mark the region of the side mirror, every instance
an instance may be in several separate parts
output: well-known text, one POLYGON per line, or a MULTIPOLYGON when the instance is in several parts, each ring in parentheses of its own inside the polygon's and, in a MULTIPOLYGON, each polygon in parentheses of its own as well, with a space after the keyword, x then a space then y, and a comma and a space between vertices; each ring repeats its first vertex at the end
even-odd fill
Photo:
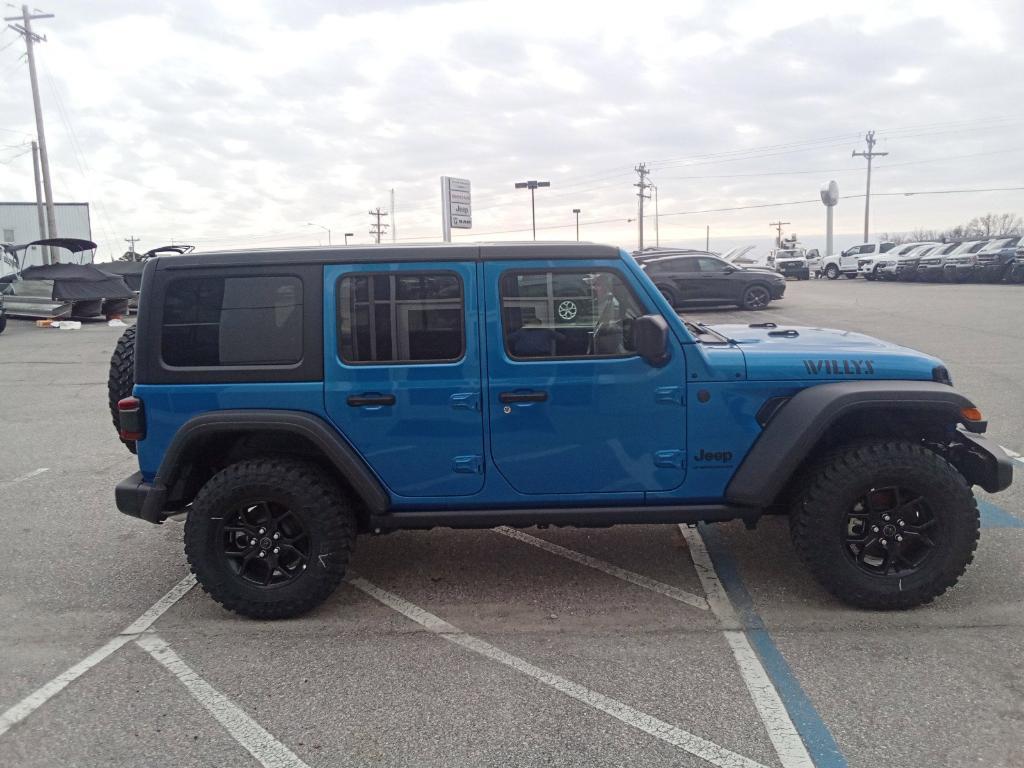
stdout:
POLYGON ((669 325, 661 315, 645 315, 635 319, 633 323, 633 337, 637 353, 654 367, 661 367, 669 361, 668 344, 669 325))
POLYGON ((737 271, 737 268, 733 266, 725 266, 722 270, 724 274, 731 274, 737 271))

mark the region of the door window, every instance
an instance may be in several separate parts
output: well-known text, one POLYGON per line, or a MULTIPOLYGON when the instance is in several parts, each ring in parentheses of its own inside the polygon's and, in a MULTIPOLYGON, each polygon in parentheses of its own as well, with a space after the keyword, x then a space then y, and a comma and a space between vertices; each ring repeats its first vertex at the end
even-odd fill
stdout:
POLYGON ((465 350, 463 283, 455 273, 364 273, 344 275, 338 283, 338 324, 339 354, 344 362, 354 364, 386 363, 391 364, 453 362, 462 358, 465 350))
POLYGON ((568 271, 546 271, 542 272, 511 272, 503 274, 500 284, 503 330, 506 352, 514 359, 605 357, 633 355, 632 321, 643 313, 638 302, 619 276, 612 272, 568 271))
POLYGON ((699 271, 703 273, 723 273, 727 265, 720 261, 719 260, 705 257, 700 257, 695 260, 699 266, 699 271))

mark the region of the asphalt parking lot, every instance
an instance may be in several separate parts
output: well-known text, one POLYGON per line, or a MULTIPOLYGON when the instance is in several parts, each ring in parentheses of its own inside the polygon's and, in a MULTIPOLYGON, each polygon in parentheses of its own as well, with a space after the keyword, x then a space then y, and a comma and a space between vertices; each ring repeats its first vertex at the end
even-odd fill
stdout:
MULTIPOLYGON (((228 614, 190 584, 177 523, 154 527, 116 512, 113 485, 135 469, 133 457, 115 440, 105 405, 107 361, 120 330, 90 323, 78 331, 44 330, 13 320, 0 338, 0 518, 6 555, 0 562, 0 766, 538 766, 1023 766, 1024 755, 1024 483, 983 501, 983 530, 975 561, 958 586, 929 606, 896 615, 853 610, 838 603, 812 582, 795 558, 783 519, 769 519, 750 532, 738 524, 696 529, 661 526, 576 529, 408 532, 359 540, 350 579, 324 606, 300 620, 263 624, 228 614)), ((944 358, 958 387, 978 404, 990 421, 989 434, 1010 449, 1024 452, 1024 287, 995 285, 881 284, 842 280, 789 283, 786 298, 760 313, 705 309, 688 315, 712 323, 767 322, 848 328, 918 348, 944 358)))

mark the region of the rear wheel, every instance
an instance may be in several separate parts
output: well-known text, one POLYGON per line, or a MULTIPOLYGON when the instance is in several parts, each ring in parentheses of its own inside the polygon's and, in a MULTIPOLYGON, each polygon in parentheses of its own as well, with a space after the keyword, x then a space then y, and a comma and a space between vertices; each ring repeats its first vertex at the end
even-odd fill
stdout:
POLYGON ((825 277, 831 280, 834 280, 838 278, 840 274, 838 267, 834 264, 829 264, 824 271, 825 277))
MULTIPOLYGON (((133 325, 125 330, 118 341, 111 358, 108 376, 108 404, 115 430, 120 438, 120 430, 119 415, 117 404, 121 399, 131 396, 134 385, 134 367, 136 332, 136 326, 133 325)), ((131 441, 120 440, 132 453, 136 453, 136 443, 131 441)))
POLYGON ((306 613, 324 601, 342 580, 354 544, 356 527, 353 509, 337 484, 316 465, 287 458, 266 458, 234 463, 215 475, 201 488, 190 510, 185 526, 185 552, 192 570, 203 589, 226 609, 258 619, 283 619, 306 613))
POLYGON ((678 298, 674 289, 669 286, 661 285, 657 285, 658 289, 672 308, 675 309, 678 304, 678 298))
POLYGON ((817 580, 836 597, 854 606, 877 609, 903 609, 927 603, 955 584, 973 558, 979 534, 979 516, 974 496, 961 474, 940 455, 909 441, 873 441, 838 449, 810 470, 791 512, 791 531, 795 549, 817 580))
POLYGON ((767 307, 771 300, 771 295, 769 289, 762 285, 752 285, 747 288, 743 295, 742 301, 740 306, 746 310, 761 310, 767 307))

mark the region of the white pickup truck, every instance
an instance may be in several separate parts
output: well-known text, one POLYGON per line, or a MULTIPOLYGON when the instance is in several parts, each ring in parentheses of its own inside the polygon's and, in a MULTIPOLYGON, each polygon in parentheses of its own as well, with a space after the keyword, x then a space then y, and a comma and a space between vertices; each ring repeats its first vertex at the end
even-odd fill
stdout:
POLYGON ((825 277, 833 280, 838 278, 841 274, 850 279, 855 279, 859 272, 861 261, 873 264, 875 259, 895 247, 894 243, 886 242, 884 243, 867 243, 850 247, 839 254, 826 257, 822 260, 821 269, 825 277))

